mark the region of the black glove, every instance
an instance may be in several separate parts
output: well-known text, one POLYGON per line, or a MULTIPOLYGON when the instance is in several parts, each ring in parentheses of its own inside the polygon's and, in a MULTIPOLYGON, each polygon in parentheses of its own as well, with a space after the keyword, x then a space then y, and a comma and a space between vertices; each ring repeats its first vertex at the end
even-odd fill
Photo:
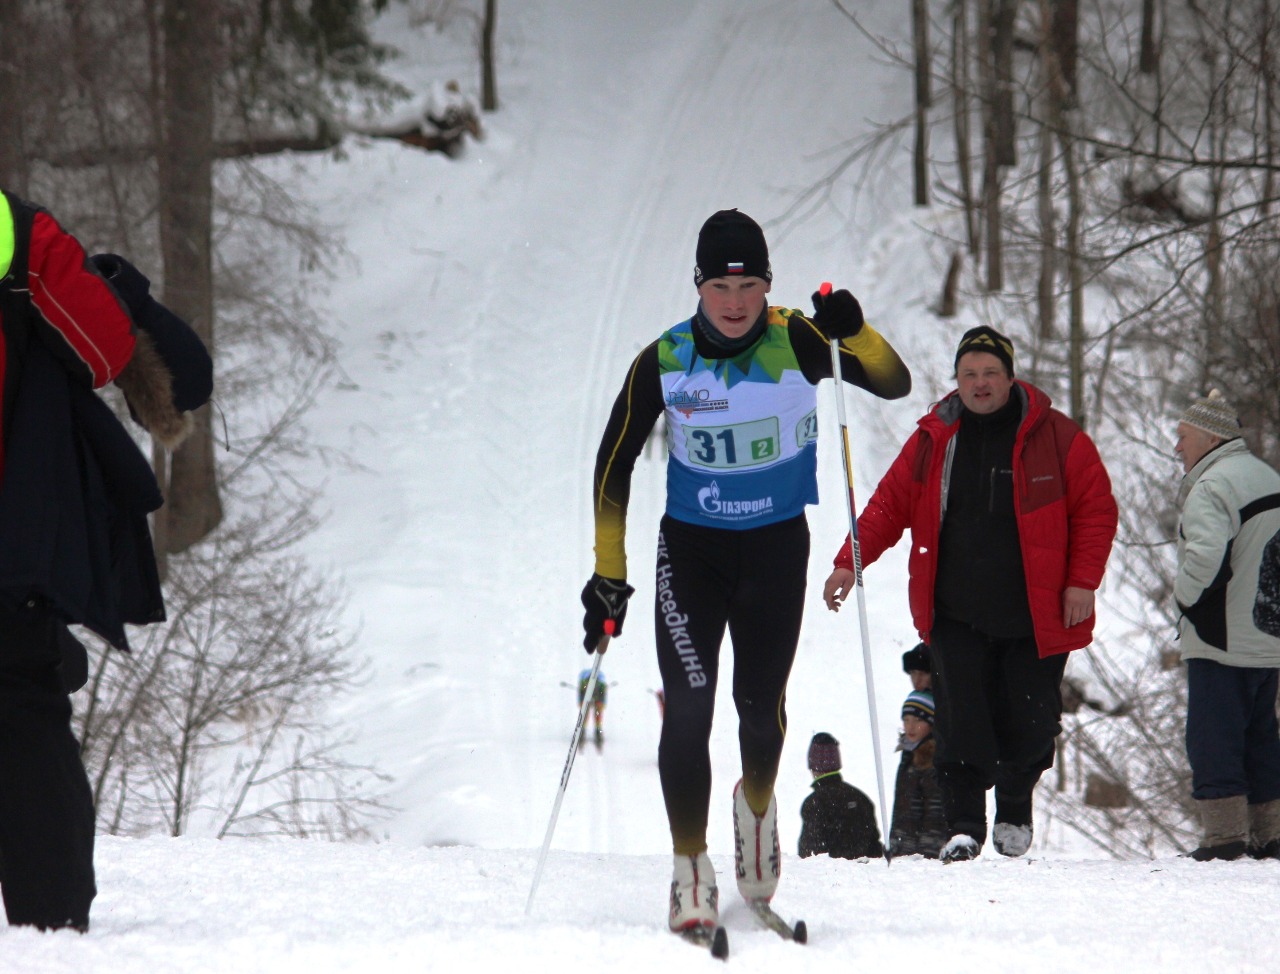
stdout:
POLYGON ((582 592, 581 600, 586 611, 583 622, 585 634, 584 647, 587 653, 595 653, 601 637, 605 634, 604 623, 609 619, 616 623, 612 636, 621 635, 629 598, 636 591, 624 580, 606 578, 594 573, 582 592))
POLYGON ((840 289, 824 296, 821 292, 815 292, 812 296, 815 313, 811 320, 828 341, 834 339, 841 340, 855 336, 861 329, 864 323, 863 313, 859 303, 847 289, 840 289))

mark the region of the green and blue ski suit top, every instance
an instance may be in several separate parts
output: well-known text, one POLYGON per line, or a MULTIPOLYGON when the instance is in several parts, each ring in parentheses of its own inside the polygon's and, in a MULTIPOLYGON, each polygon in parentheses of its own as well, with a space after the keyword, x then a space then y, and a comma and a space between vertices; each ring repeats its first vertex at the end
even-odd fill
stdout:
MULTIPOLYGON (((625 523, 633 466, 659 416, 665 413, 667 440, 667 514, 683 522, 733 530, 745 530, 792 519, 817 500, 816 457, 816 383, 832 374, 830 345, 814 324, 798 310, 770 306, 761 338, 732 358, 715 358, 713 350, 700 348, 693 317, 669 329, 637 355, 616 400, 597 455, 594 480, 595 572, 604 577, 626 579, 625 523)), ((900 398, 910 392, 910 372, 889 343, 867 324, 840 345, 842 378, 884 399, 900 398)))

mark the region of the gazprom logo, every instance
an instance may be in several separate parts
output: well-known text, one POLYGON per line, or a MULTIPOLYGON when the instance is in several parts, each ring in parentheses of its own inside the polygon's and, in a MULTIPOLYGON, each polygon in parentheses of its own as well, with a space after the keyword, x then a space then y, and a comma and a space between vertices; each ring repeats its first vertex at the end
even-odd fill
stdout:
POLYGON ((773 502, 771 497, 766 497, 747 500, 721 500, 717 481, 713 481, 710 485, 699 490, 697 496, 700 508, 708 514, 716 517, 739 519, 773 512, 773 502))

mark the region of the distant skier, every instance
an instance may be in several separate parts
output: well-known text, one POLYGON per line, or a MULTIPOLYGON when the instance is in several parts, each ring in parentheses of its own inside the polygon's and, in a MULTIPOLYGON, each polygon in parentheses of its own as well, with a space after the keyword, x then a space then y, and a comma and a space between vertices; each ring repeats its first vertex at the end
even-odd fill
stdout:
MULTIPOLYGON (((602 720, 607 700, 608 685, 604 674, 601 670, 597 675, 597 680, 592 695, 592 713, 587 716, 589 721, 594 716, 594 731, 595 743, 599 746, 603 744, 602 720)), ((580 673, 577 686, 577 697, 579 710, 581 709, 590 679, 592 670, 588 667, 580 673)), ((586 724, 584 723, 582 736, 579 741, 579 746, 585 741, 586 731, 586 724)))
POLYGON ((874 803, 867 795, 843 779, 840 772, 842 764, 838 741, 829 733, 819 732, 813 736, 808 753, 808 765, 813 777, 813 793, 806 797, 801 806, 802 827, 797 851, 801 858, 822 854, 841 859, 878 858, 884 854, 876 819, 874 803))
POLYGON ((614 620, 619 636, 631 593, 624 545, 632 469, 656 420, 664 415, 667 426, 667 502, 658 540, 655 596, 657 653, 665 699, 658 768, 675 852, 668 924, 677 931, 718 925, 718 891, 706 839, 712 775, 709 746, 721 645, 727 625, 734 650, 733 695, 738 714, 742 775, 733 793, 738 889, 747 900, 767 902, 775 891, 780 863, 774 790, 785 730, 785 692, 799 637, 810 550, 805 506, 816 502, 817 382, 832 375, 830 339, 839 339, 843 379, 883 398, 899 398, 910 390, 910 374, 893 348, 865 322, 858 301, 846 290, 814 295, 815 315, 767 305, 772 278, 765 236, 755 221, 737 210, 721 210, 706 220, 698 237, 694 278, 700 301, 694 316, 672 327, 640 352, 629 368, 599 446, 594 476, 595 570, 582 594, 586 650, 595 651, 607 620, 614 620))

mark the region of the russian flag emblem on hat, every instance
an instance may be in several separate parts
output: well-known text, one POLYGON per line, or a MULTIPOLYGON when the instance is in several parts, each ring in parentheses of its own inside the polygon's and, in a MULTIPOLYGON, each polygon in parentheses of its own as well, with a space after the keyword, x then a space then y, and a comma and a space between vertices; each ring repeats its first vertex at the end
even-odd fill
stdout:
POLYGON ((726 272, 728 275, 741 274, 744 272, 744 262, 728 262, 726 272))

